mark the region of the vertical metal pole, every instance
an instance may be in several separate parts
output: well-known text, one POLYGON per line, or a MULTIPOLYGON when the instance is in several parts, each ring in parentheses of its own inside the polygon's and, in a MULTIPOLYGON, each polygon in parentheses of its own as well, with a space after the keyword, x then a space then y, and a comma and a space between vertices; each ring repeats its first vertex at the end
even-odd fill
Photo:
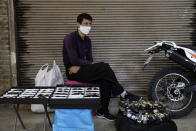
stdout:
POLYGON ((14 123, 14 127, 13 131, 16 131, 17 122, 18 116, 16 114, 15 122, 14 123))
POLYGON ((44 105, 45 113, 46 117, 48 118, 48 122, 49 122, 51 129, 52 127, 52 125, 49 115, 47 108, 47 104, 44 105))
POLYGON ((16 25, 15 21, 16 23, 15 16, 15 0, 8 0, 8 8, 9 24, 9 35, 10 51, 10 59, 11 63, 10 61, 11 67, 11 86, 16 86, 18 85, 17 80, 17 68, 16 61, 17 63, 16 56, 16 27, 15 23, 16 25))
POLYGON ((44 131, 46 131, 46 121, 47 117, 46 119, 47 116, 45 112, 44 117, 44 131))
POLYGON ((16 108, 14 104, 14 109, 16 113, 17 117, 16 115, 16 119, 15 122, 16 120, 15 126, 16 128, 17 120, 18 118, 24 130, 25 129, 26 129, 20 115, 18 111, 19 109, 19 105, 18 103, 16 108))

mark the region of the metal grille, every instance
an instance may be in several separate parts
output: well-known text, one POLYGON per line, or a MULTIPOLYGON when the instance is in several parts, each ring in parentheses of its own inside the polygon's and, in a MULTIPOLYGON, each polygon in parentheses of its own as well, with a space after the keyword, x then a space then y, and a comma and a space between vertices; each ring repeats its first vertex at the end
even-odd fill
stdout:
POLYGON ((76 30, 76 19, 78 14, 86 12, 92 15, 93 19, 93 25, 90 37, 92 41, 94 62, 103 61, 109 63, 114 70, 121 84, 129 90, 140 91, 146 91, 150 81, 155 72, 161 68, 173 64, 164 58, 159 56, 149 65, 144 72, 141 70, 143 63, 147 56, 143 51, 145 49, 152 44, 153 41, 160 40, 170 40, 175 42, 180 45, 191 45, 194 41, 193 37, 195 24, 194 19, 195 12, 194 5, 194 0, 113 0, 70 0, 17 0, 16 5, 17 36, 18 56, 19 85, 29 85, 34 84, 34 78, 40 67, 46 63, 52 64, 52 60, 55 59, 60 66, 61 70, 64 72, 62 57, 62 50, 63 40, 66 34, 76 30))

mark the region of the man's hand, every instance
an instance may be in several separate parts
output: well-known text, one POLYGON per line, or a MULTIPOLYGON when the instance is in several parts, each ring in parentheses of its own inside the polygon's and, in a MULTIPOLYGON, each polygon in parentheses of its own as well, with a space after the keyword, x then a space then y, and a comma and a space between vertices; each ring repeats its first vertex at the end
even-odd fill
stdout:
POLYGON ((71 66, 73 67, 69 68, 69 73, 70 75, 74 73, 77 73, 80 68, 80 66, 71 66))

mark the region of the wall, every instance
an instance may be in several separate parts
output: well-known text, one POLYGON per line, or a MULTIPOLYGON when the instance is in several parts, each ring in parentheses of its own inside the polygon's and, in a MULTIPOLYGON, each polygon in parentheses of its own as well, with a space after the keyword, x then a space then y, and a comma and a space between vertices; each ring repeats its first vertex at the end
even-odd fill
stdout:
POLYGON ((10 87, 10 57, 9 52, 10 48, 9 44, 8 25, 8 1, 6 0, 0 0, 0 93, 2 93, 6 89, 10 87))

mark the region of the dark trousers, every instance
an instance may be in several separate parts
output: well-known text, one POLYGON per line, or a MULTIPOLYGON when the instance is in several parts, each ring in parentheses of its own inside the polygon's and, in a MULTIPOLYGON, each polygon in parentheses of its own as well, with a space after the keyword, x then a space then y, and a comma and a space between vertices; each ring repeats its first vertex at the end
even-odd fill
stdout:
POLYGON ((101 98, 101 103, 102 107, 99 112, 103 112, 108 111, 108 108, 111 96, 111 92, 114 96, 121 94, 124 90, 122 86, 119 83, 113 71, 109 65, 109 64, 102 62, 99 63, 91 64, 89 65, 81 66, 78 72, 70 75, 68 69, 66 72, 67 77, 69 80, 73 80, 81 82, 88 82, 90 83, 97 84, 100 86, 101 98))

